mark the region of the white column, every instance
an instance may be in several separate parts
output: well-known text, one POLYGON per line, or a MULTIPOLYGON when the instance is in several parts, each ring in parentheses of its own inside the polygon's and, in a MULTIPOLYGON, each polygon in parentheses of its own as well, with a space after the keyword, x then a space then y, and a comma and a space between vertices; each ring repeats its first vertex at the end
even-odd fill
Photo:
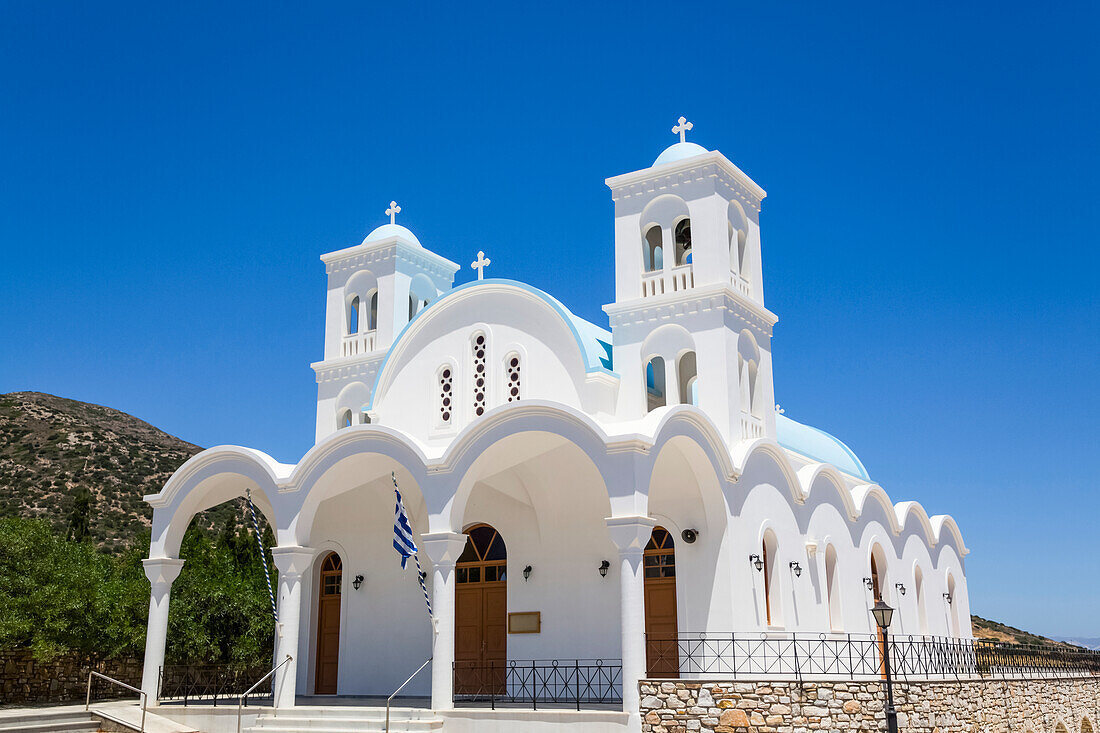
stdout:
POLYGON ((638 682, 646 676, 645 622, 643 565, 642 561, 644 549, 650 538, 655 521, 646 516, 607 517, 606 522, 611 540, 619 550, 623 710, 629 714, 628 731, 635 733, 641 731, 640 701, 638 682))
POLYGON ((274 702, 276 708, 295 706, 297 671, 299 652, 299 623, 301 607, 302 574, 311 566, 314 554, 314 549, 295 546, 280 546, 271 549, 274 564, 278 570, 278 607, 279 621, 276 627, 276 644, 275 665, 282 663, 288 656, 292 659, 284 664, 275 675, 274 702))
POLYGON ((144 570, 151 584, 151 591, 144 662, 141 688, 147 695, 147 699, 150 704, 156 704, 160 671, 164 663, 171 586, 183 567, 184 560, 167 558, 152 558, 143 560, 144 570))
POLYGON ((671 406, 681 404, 680 395, 680 389, 678 377, 678 366, 675 355, 666 358, 664 363, 665 371, 665 383, 666 387, 665 404, 671 406))
POLYGON ((466 534, 443 531, 422 535, 420 546, 427 554, 432 563, 433 648, 431 705, 433 710, 454 708, 453 693, 454 636, 455 630, 455 585, 454 572, 455 564, 466 544, 466 534))

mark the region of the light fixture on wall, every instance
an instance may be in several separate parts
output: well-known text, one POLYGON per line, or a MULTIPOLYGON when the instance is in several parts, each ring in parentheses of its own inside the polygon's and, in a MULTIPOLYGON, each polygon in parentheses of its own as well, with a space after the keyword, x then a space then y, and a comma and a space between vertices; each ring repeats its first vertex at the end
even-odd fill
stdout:
POLYGON ((764 563, 760 556, 756 554, 751 554, 749 557, 750 563, 752 563, 758 572, 763 570, 764 563))
POLYGON ((694 544, 698 538, 698 529, 689 529, 682 530, 681 536, 684 542, 688 544, 694 544))
POLYGON ((361 574, 357 574, 354 578, 352 585, 355 590, 359 590, 361 587, 365 577, 361 574))
POLYGON ((791 569, 796 577, 800 577, 802 570, 801 565, 796 561, 791 561, 789 564, 790 569, 791 569))
POLYGON ((874 585, 872 577, 864 577, 863 580, 864 585, 866 586, 868 590, 873 590, 874 585))
POLYGON ((609 560, 603 560, 599 567, 599 572, 602 577, 606 577, 610 566, 609 560))
POLYGON ((906 593, 906 586, 902 583, 895 583, 895 587, 898 591, 900 595, 904 596, 906 593))
POLYGON ((949 606, 952 604, 952 595, 949 593, 944 593, 943 596, 949 606))
POLYGON ((532 565, 526 565, 522 572, 525 582, 528 580, 532 572, 532 565))

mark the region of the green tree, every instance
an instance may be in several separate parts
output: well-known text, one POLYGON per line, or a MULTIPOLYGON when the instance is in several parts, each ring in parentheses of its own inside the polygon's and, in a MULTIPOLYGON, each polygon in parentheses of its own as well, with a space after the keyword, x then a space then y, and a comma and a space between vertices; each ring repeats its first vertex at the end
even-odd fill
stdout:
POLYGON ((90 491, 85 487, 81 486, 75 491, 73 507, 68 517, 68 539, 80 542, 88 541, 91 535, 90 526, 90 520, 92 505, 92 497, 90 491))

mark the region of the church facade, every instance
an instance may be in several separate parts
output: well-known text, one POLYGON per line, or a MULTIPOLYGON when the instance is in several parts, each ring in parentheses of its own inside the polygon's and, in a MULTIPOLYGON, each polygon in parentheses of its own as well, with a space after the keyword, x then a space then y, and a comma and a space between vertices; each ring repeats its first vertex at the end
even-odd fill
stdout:
POLYGON ((454 286, 458 265, 435 253, 397 221, 399 206, 359 244, 321 256, 328 276, 323 358, 312 365, 318 385, 316 443, 296 465, 281 464, 255 449, 220 445, 192 457, 149 502, 154 508, 152 543, 146 568, 152 587, 143 689, 154 698, 163 659, 171 585, 184 563, 177 558, 183 534, 195 513, 248 492, 276 533, 278 629, 277 650, 276 705, 292 706, 300 695, 390 695, 424 660, 433 660, 404 692, 430 696, 433 709, 446 711, 471 683, 470 670, 544 660, 613 666, 630 727, 640 730, 638 679, 691 675, 676 654, 677 639, 736 633, 762 638, 875 634, 870 608, 879 598, 897 609, 892 633, 970 638, 964 543, 957 524, 947 515, 929 515, 917 501, 893 501, 844 442, 778 411, 772 381, 772 330, 778 318, 764 306, 760 211, 765 192, 721 153, 684 140, 690 125, 680 118, 679 140, 643 169, 606 179, 614 205, 615 298, 602 325, 579 318, 553 296, 522 282, 482 277, 488 262, 479 252, 476 281, 454 286), (403 569, 394 548, 395 483, 399 486, 423 572, 424 592, 413 560, 403 569))

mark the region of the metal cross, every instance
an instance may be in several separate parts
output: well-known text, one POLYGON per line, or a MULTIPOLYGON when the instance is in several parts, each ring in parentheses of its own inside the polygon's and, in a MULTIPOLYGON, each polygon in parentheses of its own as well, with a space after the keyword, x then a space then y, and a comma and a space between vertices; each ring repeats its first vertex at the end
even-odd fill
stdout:
POLYGON ((395 215, 401 211, 401 207, 397 205, 396 201, 391 201, 389 207, 384 213, 389 216, 391 225, 395 223, 395 215))
POLYGON ((478 281, 483 279, 483 269, 491 264, 491 260, 484 257, 484 251, 478 251, 478 259, 471 264, 471 268, 478 270, 478 281))
POLYGON ((685 117, 681 116, 678 120, 678 125, 672 128, 672 132, 675 134, 679 134, 681 143, 686 142, 686 132, 691 130, 693 128, 693 124, 687 121, 685 117))

